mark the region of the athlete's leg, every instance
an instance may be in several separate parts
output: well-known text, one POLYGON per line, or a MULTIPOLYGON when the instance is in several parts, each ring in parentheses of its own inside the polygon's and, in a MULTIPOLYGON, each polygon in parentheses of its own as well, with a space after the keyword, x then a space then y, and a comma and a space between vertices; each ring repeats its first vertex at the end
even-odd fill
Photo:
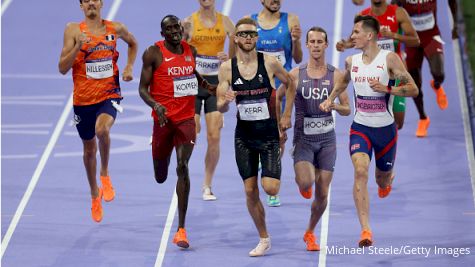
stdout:
POLYGON ((434 85, 435 89, 439 89, 441 84, 443 83, 445 78, 444 65, 444 61, 443 54, 441 53, 436 53, 428 57, 428 61, 430 69, 430 71, 434 80, 434 85))
POLYGON ((317 224, 324 212, 327 206, 328 198, 328 193, 333 174, 333 172, 322 170, 315 169, 316 176, 315 189, 315 198, 312 203, 311 211, 311 215, 307 229, 307 231, 313 232, 317 224))
POLYGON ((246 196, 246 202, 248 210, 251 216, 261 238, 266 238, 269 236, 267 230, 265 220, 265 211, 261 201, 259 197, 259 190, 257 182, 257 176, 253 176, 248 178, 244 180, 244 184, 246 196))
POLYGON ((108 169, 109 158, 110 152, 110 130, 114 123, 114 119, 110 114, 103 113, 98 116, 96 123, 95 129, 98 142, 99 149, 101 160, 100 176, 109 176, 108 169))
POLYGON ((185 228, 185 220, 188 203, 189 194, 190 190, 190 184, 188 164, 190 158, 193 150, 194 146, 193 144, 182 144, 176 147, 177 161, 177 178, 176 191, 178 198, 178 209, 179 217, 178 228, 185 228))
POLYGON ((316 178, 315 168, 313 164, 311 162, 305 161, 300 161, 296 163, 295 163, 294 167, 295 173, 295 180, 301 192, 306 192, 310 190, 314 186, 316 178))
POLYGON ((207 129, 207 138, 208 146, 205 159, 205 175, 204 186, 209 187, 212 185, 212 180, 217 164, 219 160, 220 152, 220 134, 223 122, 223 115, 218 111, 210 112, 205 114, 207 129))
POLYGON ((91 198, 97 198, 99 194, 99 189, 97 183, 96 177, 96 173, 97 159, 96 161, 97 147, 96 138, 94 137, 89 140, 82 140, 83 144, 83 160, 90 188, 91 198))
POLYGON ((368 172, 370 161, 368 154, 364 153, 355 153, 351 156, 354 168, 354 181, 353 194, 355 205, 357 210, 358 216, 362 230, 370 230, 369 219, 369 198, 367 186, 368 178, 368 172))

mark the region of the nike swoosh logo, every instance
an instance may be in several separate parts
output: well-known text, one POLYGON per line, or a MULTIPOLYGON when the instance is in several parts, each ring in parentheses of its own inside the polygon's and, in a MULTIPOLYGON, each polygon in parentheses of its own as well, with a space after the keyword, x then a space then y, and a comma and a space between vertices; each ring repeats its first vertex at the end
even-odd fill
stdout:
POLYGON ((165 58, 166 63, 167 62, 172 60, 176 57, 173 57, 169 58, 165 58))

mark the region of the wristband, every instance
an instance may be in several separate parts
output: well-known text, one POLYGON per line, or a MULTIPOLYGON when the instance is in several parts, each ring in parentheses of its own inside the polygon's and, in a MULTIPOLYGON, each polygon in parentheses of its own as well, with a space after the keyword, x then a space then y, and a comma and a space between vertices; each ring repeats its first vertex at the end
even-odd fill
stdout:
POLYGON ((387 88, 387 93, 389 93, 390 94, 392 90, 392 87, 388 85, 387 88))

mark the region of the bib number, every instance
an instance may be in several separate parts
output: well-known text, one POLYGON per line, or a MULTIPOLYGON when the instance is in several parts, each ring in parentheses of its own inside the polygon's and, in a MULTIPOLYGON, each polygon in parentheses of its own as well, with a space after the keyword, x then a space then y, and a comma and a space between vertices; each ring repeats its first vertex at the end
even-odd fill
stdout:
POLYGON ((434 15, 431 11, 430 13, 423 14, 411 17, 412 22, 416 31, 423 31, 432 29, 435 25, 435 20, 434 15))
POLYGON ((366 97, 362 97, 358 96, 356 100, 356 108, 358 112, 370 113, 374 113, 385 112, 387 109, 386 101, 384 96, 380 97, 372 97, 368 96, 366 97))
POLYGON ((304 117, 304 134, 307 135, 313 135, 327 133, 333 130, 334 128, 334 124, 333 117, 331 116, 327 116, 319 118, 315 117, 304 117))
POLYGON ((112 58, 105 58, 107 59, 87 60, 86 63, 86 74, 88 78, 93 79, 101 79, 108 78, 113 76, 113 67, 112 58))
POLYGON ((196 76, 193 74, 194 75, 173 78, 174 93, 174 97, 181 97, 193 95, 197 95, 198 93, 198 84, 196 76))
POLYGON ((197 55, 196 60, 196 69, 200 74, 205 75, 217 75, 220 64, 220 61, 218 57, 211 56, 197 55))
POLYGON ((395 52, 395 48, 394 41, 393 39, 381 39, 377 41, 378 47, 384 50, 388 50, 394 52, 395 52))
POLYGON ((270 117, 267 102, 265 99, 261 99, 257 100, 241 101, 237 106, 241 120, 248 121, 253 121, 269 119, 270 117))

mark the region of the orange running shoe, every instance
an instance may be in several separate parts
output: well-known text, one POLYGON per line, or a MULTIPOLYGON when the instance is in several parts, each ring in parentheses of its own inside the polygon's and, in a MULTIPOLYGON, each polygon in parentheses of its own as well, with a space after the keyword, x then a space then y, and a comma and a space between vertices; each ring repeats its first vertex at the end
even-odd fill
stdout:
POLYGON ((361 233, 361 237, 359 243, 359 247, 367 247, 372 246, 373 243, 372 234, 370 230, 363 230, 361 233))
POLYGON ((418 125, 417 131, 416 132, 416 136, 419 137, 426 137, 427 135, 427 131, 429 127, 430 123, 430 118, 428 117, 425 118, 427 119, 420 119, 418 125))
POLYGON ((300 193, 305 199, 309 199, 312 198, 312 187, 309 187, 309 189, 305 191, 303 191, 299 189, 300 193))
POLYGON ((441 110, 445 110, 448 106, 448 102, 446 94, 441 84, 437 90, 434 85, 434 80, 431 80, 431 86, 435 92, 436 94, 437 103, 439 107, 441 110))
POLYGON ((304 234, 303 238, 304 242, 307 244, 307 251, 320 251, 320 247, 316 242, 316 238, 313 232, 310 232, 308 231, 304 234))
POLYGON ((109 202, 113 200, 115 196, 115 192, 113 187, 109 176, 101 176, 100 178, 101 180, 103 192, 104 201, 109 202))
POLYGON ((385 188, 378 187, 378 195, 380 198, 384 198, 388 196, 390 194, 392 187, 391 185, 390 185, 385 188))
POLYGON ((189 247, 189 243, 186 234, 186 230, 183 228, 179 228, 174 237, 173 242, 174 243, 178 246, 182 248, 187 248, 189 247))
POLYGON ((92 217, 94 221, 99 222, 101 221, 103 217, 103 213, 102 204, 101 204, 103 192, 101 188, 99 188, 99 193, 98 197, 94 198, 92 198, 92 204, 91 211, 92 217))

